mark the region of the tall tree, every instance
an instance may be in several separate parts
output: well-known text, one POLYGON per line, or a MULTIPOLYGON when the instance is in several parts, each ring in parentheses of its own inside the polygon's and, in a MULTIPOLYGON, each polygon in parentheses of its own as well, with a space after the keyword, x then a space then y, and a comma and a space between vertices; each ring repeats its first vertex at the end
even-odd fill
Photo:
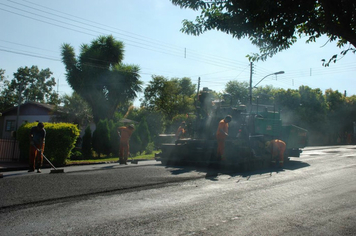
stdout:
POLYGON ((0 95, 0 111, 3 111, 9 108, 13 107, 16 102, 15 92, 13 90, 9 89, 10 81, 6 79, 5 74, 5 70, 1 69, 0 70, 0 86, 1 90, 0 95))
POLYGON ((25 101, 29 101, 45 103, 56 105, 60 103, 59 96, 54 89, 56 84, 55 79, 52 75, 50 69, 39 70, 37 66, 33 66, 31 67, 20 67, 14 74, 14 78, 10 81, 4 81, 5 85, 4 90, 1 91, 2 96, 5 96, 7 101, 12 103, 11 106, 17 105, 19 100, 19 95, 21 102, 25 101))
POLYGON ((127 65, 122 63, 124 55, 124 47, 123 43, 114 39, 113 36, 100 36, 89 45, 85 44, 81 46, 80 54, 76 59, 74 48, 67 44, 62 45, 62 60, 66 67, 67 75, 67 80, 72 89, 78 93, 89 105, 92 108, 95 124, 101 119, 112 119, 115 112, 120 105, 132 100, 137 97, 137 92, 142 91, 139 71, 139 67, 135 65, 127 65))
MULTIPOLYGON (((215 29, 229 34, 238 39, 247 38, 260 49, 260 54, 254 54, 248 57, 252 60, 263 60, 274 55, 278 52, 290 48, 297 40, 297 36, 307 36, 307 42, 313 42, 322 35, 326 35, 331 42, 337 40, 337 46, 342 47, 349 43, 354 47, 341 52, 343 54, 350 50, 355 52, 356 42, 356 2, 353 0, 341 0, 337 1, 327 0, 246 0, 214 0, 210 1, 200 0, 171 0, 173 4, 180 6, 182 8, 190 8, 194 10, 200 10, 201 14, 196 18, 195 22, 184 20, 182 31, 188 34, 199 35, 207 31, 215 29)), ((332 61, 338 56, 334 55, 331 59, 332 61)))
POLYGON ((170 80, 162 76, 153 76, 151 81, 149 83, 144 92, 144 99, 141 105, 145 107, 150 110, 160 111, 166 115, 167 119, 171 121, 174 116, 178 114, 185 113, 189 112, 193 107, 193 103, 194 101, 192 96, 196 86, 191 84, 190 79, 186 78, 180 79, 176 78, 170 79, 170 80))
POLYGON ((233 104, 238 104, 236 103, 240 102, 244 104, 247 104, 249 100, 249 84, 246 82, 239 82, 235 80, 236 81, 230 81, 226 84, 225 88, 225 92, 231 95, 233 104))

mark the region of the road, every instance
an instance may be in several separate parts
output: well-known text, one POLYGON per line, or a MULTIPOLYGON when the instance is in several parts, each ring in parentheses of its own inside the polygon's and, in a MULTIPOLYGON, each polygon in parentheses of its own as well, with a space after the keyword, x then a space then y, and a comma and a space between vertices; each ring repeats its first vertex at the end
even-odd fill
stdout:
POLYGON ((208 170, 182 167, 165 167, 153 162, 141 162, 137 165, 123 166, 112 164, 78 167, 66 167, 63 174, 27 173, 23 171, 4 173, 4 178, 0 180, 0 219, 1 235, 356 235, 356 146, 334 146, 332 147, 312 147, 306 148, 300 158, 294 158, 281 172, 273 169, 245 173, 221 172, 215 177, 206 177, 208 170))

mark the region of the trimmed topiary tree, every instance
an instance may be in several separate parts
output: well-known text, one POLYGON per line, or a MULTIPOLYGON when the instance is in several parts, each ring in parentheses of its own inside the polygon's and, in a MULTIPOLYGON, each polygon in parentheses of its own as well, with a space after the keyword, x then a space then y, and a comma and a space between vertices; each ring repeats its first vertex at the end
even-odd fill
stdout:
POLYGON ((92 135, 90 126, 88 126, 85 130, 85 132, 83 136, 82 149, 82 154, 84 159, 91 159, 92 157, 92 135))
POLYGON ((150 134, 146 120, 146 119, 147 118, 143 117, 135 132, 137 132, 137 134, 140 138, 141 142, 140 152, 146 151, 145 150, 147 146, 151 141, 150 134))
POLYGON ((100 157, 101 154, 109 155, 111 147, 110 146, 110 135, 108 123, 107 119, 103 120, 101 120, 99 121, 93 134, 93 136, 92 145, 95 152, 97 152, 99 157, 100 157))
POLYGON ((113 120, 110 120, 109 123, 110 136, 110 140, 111 152, 113 156, 118 156, 119 154, 119 137, 117 131, 119 126, 118 123, 113 122, 113 120))

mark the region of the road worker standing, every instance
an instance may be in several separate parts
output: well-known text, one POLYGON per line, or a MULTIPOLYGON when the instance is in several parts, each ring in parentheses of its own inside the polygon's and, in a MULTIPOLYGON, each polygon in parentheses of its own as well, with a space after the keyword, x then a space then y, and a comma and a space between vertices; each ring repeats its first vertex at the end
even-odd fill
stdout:
POLYGON ((119 158, 119 160, 120 164, 124 164, 127 165, 127 161, 129 154, 129 141, 132 134, 134 130, 134 125, 130 124, 132 125, 126 126, 128 127, 124 126, 118 128, 118 134, 120 138, 119 158))
POLYGON ((219 122, 218 128, 216 133, 217 143, 218 144, 217 151, 217 157, 219 161, 221 160, 225 160, 224 154, 225 146, 225 139, 227 138, 228 134, 228 123, 232 120, 232 116, 228 115, 225 118, 219 122))
POLYGON ((283 168, 284 160, 284 154, 286 147, 286 143, 281 140, 276 139, 266 142, 265 146, 268 152, 270 152, 272 156, 272 163, 276 163, 276 160, 278 157, 279 161, 279 168, 283 168))
POLYGON ((37 166, 37 173, 41 173, 41 169, 43 162, 43 158, 42 154, 44 151, 45 144, 46 130, 44 129, 44 125, 42 122, 38 122, 37 126, 32 127, 30 131, 30 145, 29 164, 29 168, 28 172, 33 172, 37 166), (37 165, 36 164, 37 161, 37 165))

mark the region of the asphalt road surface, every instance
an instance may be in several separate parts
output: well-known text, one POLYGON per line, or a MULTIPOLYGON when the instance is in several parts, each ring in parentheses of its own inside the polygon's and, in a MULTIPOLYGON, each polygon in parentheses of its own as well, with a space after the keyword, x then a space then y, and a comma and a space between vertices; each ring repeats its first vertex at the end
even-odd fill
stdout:
POLYGON ((40 174, 21 171, 4 173, 4 178, 0 179, 0 235, 324 235, 356 235, 356 146, 348 146, 316 147, 306 148, 300 158, 295 158, 281 171, 270 169, 261 171, 241 173, 220 171, 216 177, 208 177, 209 170, 184 167, 165 167, 154 161, 141 162, 137 165, 126 165, 111 164, 64 168, 64 174, 49 174, 49 169, 40 174))

